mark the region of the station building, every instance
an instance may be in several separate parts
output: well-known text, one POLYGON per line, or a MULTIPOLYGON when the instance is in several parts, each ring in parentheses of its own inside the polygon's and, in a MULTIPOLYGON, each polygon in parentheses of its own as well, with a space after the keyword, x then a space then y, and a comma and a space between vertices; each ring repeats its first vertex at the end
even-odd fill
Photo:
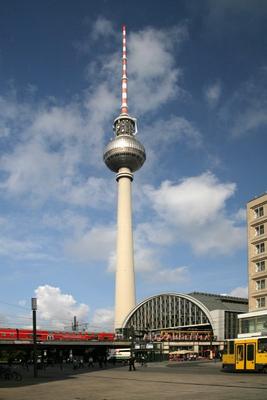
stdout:
POLYGON ((152 342, 164 344, 164 352, 168 352, 172 350, 191 350, 199 354, 212 349, 214 352, 223 348, 224 340, 236 337, 238 332, 238 320, 237 316, 248 311, 248 299, 222 295, 211 294, 207 293, 194 292, 189 294, 173 293, 164 293, 153 296, 146 299, 137 305, 126 318, 123 328, 127 330, 133 329, 137 332, 145 332, 146 339, 152 342))

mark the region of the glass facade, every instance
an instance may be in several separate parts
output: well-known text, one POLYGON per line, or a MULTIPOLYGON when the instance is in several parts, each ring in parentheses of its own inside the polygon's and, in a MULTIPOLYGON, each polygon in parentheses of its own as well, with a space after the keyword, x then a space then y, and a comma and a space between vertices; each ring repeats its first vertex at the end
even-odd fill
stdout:
POLYGON ((237 317, 238 313, 236 312, 225 311, 225 339, 229 339, 236 338, 238 333, 238 321, 237 317))
POLYGON ((250 333, 267 331, 267 315, 263 315, 263 316, 252 317, 248 318, 244 318, 240 319, 240 330, 239 330, 241 334, 246 333, 250 333))
POLYGON ((137 330, 151 331, 158 332, 165 329, 176 329, 190 327, 194 326, 199 327, 211 328, 210 322, 207 316, 198 305, 186 298, 170 294, 164 294, 149 299, 138 307, 130 317, 126 323, 125 328, 129 328, 132 326, 137 330))

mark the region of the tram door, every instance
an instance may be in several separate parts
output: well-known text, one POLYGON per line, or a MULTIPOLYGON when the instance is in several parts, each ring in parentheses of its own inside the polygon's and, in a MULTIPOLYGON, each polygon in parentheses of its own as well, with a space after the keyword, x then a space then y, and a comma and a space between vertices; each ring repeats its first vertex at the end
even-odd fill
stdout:
POLYGON ((245 345, 243 344, 236 344, 236 350, 235 352, 236 356, 235 369, 238 370, 244 370, 245 366, 245 360, 244 355, 245 345))
POLYGON ((246 345, 246 369, 249 370, 254 370, 255 368, 255 343, 250 343, 246 345))

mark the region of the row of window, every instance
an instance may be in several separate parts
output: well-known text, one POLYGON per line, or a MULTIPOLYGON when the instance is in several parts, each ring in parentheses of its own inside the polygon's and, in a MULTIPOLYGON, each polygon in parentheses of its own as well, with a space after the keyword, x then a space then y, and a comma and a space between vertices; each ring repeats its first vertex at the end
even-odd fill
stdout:
POLYGON ((264 207, 262 206, 260 206, 254 209, 254 216, 255 218, 259 218, 263 216, 264 216, 264 207))

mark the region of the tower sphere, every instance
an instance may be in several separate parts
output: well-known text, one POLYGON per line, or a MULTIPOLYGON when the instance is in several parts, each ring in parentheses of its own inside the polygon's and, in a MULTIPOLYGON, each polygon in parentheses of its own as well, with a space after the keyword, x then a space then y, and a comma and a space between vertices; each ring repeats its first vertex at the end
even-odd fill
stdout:
POLYGON ((133 135, 125 134, 121 134, 109 142, 104 151, 104 161, 108 168, 115 172, 118 172, 120 168, 124 167, 128 168, 133 172, 134 172, 141 168, 146 159, 146 155, 144 147, 133 135))

